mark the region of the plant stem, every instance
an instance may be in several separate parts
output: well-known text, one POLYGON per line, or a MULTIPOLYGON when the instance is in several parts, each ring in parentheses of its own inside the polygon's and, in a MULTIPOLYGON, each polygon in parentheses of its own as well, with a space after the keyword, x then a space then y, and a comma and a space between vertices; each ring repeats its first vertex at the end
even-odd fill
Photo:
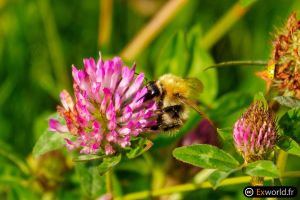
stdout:
POLYGON ((105 177, 106 179, 105 183, 106 185, 106 189, 107 193, 112 195, 113 196, 112 180, 112 169, 111 169, 105 173, 105 177))
POLYGON ((226 13, 225 14, 204 36, 202 40, 202 45, 204 49, 210 49, 232 26, 234 24, 248 11, 253 3, 251 3, 248 6, 244 7, 240 5, 240 2, 238 2, 234 5, 233 5, 231 9, 226 13))
POLYGON ((282 175, 284 176, 280 176, 283 178, 292 177, 300 177, 300 171, 289 171, 287 172, 286 172, 282 175))
POLYGON ((287 158, 288 157, 288 153, 284 152, 286 151, 280 150, 279 149, 279 154, 277 160, 277 167, 279 171, 280 176, 282 173, 283 175, 285 170, 287 158))
POLYGON ((110 40, 111 31, 112 25, 112 14, 113 8, 112 10, 113 4, 113 0, 100 0, 100 5, 99 20, 98 39, 98 45, 100 48, 105 47, 107 46, 110 40))
POLYGON ((250 60, 245 60, 247 61, 231 61, 221 62, 214 65, 208 67, 204 69, 204 71, 212 68, 221 68, 231 66, 248 65, 261 65, 265 66, 269 63, 267 61, 253 60, 254 61, 250 60))
MULTIPOLYGON (((154 197, 173 193, 184 192, 196 190, 202 188, 213 188, 213 185, 207 181, 199 184, 191 183, 190 183, 174 186, 159 189, 151 191, 147 190, 148 191, 144 191, 133 193, 128 194, 122 197, 118 197, 114 199, 118 200, 130 200, 141 199, 149 197, 154 197)), ((224 179, 220 185, 219 186, 219 187, 223 186, 236 185, 236 184, 249 183, 252 177, 248 176, 243 176, 241 177, 237 177, 224 179)), ((287 172, 283 174, 282 174, 281 178, 296 177, 300 177, 300 171, 290 171, 292 172, 287 172)), ((264 177, 265 181, 268 181, 273 179, 270 177, 264 177)))
POLYGON ((150 43, 163 29, 175 16, 188 2, 188 0, 171 0, 173 1, 168 1, 154 17, 134 38, 123 50, 120 55, 125 59, 129 60, 133 60, 141 51, 147 47, 150 43))

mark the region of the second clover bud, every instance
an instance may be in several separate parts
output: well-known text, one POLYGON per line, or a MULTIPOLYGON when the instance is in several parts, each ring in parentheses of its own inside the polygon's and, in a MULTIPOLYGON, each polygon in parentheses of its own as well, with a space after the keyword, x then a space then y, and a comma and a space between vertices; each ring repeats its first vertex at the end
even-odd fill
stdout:
POLYGON ((268 155, 274 149, 277 139, 277 132, 275 116, 273 112, 264 106, 264 103, 261 101, 257 101, 252 103, 246 112, 242 116, 234 125, 233 135, 235 143, 236 148, 242 155, 246 163, 253 162, 259 160, 267 159, 268 155))

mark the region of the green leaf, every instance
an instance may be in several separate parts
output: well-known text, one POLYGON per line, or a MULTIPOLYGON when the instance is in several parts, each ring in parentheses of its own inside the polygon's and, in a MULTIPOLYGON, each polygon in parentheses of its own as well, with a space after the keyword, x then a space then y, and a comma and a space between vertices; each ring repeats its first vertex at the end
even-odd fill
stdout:
POLYGON ((126 156, 130 159, 132 159, 140 155, 148 150, 152 147, 153 143, 149 140, 145 138, 140 138, 137 140, 132 142, 132 146, 131 144, 130 148, 126 154, 126 156))
POLYGON ((217 169, 225 171, 229 171, 238 167, 239 166, 239 162, 232 157, 231 155, 220 149, 214 146, 205 144, 197 144, 195 145, 187 146, 176 148, 173 152, 173 156, 177 159, 182 161, 199 167, 213 169, 217 169))
POLYGON ((288 96, 279 96, 272 98, 280 104, 287 107, 291 108, 300 107, 300 101, 298 99, 288 96))
POLYGON ((86 196, 92 199, 101 196, 106 193, 105 182, 105 176, 101 176, 99 173, 97 165, 98 165, 98 162, 77 162, 75 166, 76 171, 78 176, 79 176, 81 187, 86 196))
POLYGON ((232 137, 233 132, 232 128, 225 128, 221 129, 217 128, 217 132, 223 141, 226 142, 226 141, 228 142, 232 142, 233 140, 233 135, 232 137))
POLYGON ((290 137, 297 142, 300 143, 300 108, 292 108, 294 109, 290 109, 287 113, 282 116, 278 123, 280 127, 283 131, 283 134, 290 137))
POLYGON ((120 162, 121 160, 121 156, 122 158, 121 154, 117 154, 119 155, 109 156, 111 157, 105 157, 101 163, 97 168, 98 168, 98 173, 99 171, 100 175, 103 175, 105 173, 120 162))
POLYGON ((202 170, 194 176, 194 183, 198 184, 202 183, 208 179, 211 175, 212 174, 217 170, 215 169, 204 169, 202 170))
POLYGON ((159 56, 157 66, 159 66, 160 67, 156 69, 156 77, 157 77, 163 74, 169 73, 180 76, 184 76, 185 74, 185 69, 187 65, 188 54, 186 46, 185 37, 183 31, 179 31, 174 35, 166 43, 163 47, 159 56))
POLYGON ((243 166, 240 166, 236 168, 226 172, 218 170, 214 171, 208 178, 208 181, 212 184, 214 189, 216 189, 224 179, 225 179, 230 175, 233 173, 238 171, 242 169, 243 166))
POLYGON ((41 131, 46 130, 41 134, 39 134, 39 137, 36 142, 32 153, 34 158, 36 158, 41 155, 53 150, 59 149, 65 145, 65 138, 72 140, 74 140, 76 136, 74 136, 69 133, 64 133, 52 132, 48 131, 48 119, 52 118, 53 119, 59 120, 61 124, 65 124, 65 121, 59 117, 58 113, 54 113, 48 116, 46 120, 39 119, 38 127, 40 127, 35 131, 43 132, 41 131))
POLYGON ((203 102, 207 104, 213 103, 212 102, 216 96, 218 91, 218 86, 217 71, 216 69, 204 70, 206 67, 214 64, 213 58, 211 56, 206 50, 202 48, 201 41, 202 37, 201 30, 200 26, 196 25, 198 26, 194 26, 188 34, 189 48, 191 51, 192 58, 190 58, 191 62, 190 70, 189 71, 187 76, 190 77, 194 77, 200 79, 203 84, 203 92, 200 94, 199 99, 203 102))
POLYGON ((231 128, 224 128, 222 129, 217 129, 217 132, 219 136, 221 144, 222 144, 222 149, 223 149, 230 152, 235 149, 233 138, 233 129, 231 128))
POLYGON ((295 155, 300 156, 300 147, 298 143, 291 138, 287 136, 283 136, 281 137, 280 137, 277 143, 277 146, 284 151, 290 154, 291 154, 295 155))
POLYGON ((65 134, 53 132, 45 131, 39 138, 34 147, 32 153, 34 158, 38 158, 37 157, 50 151, 58 149, 64 146, 65 144, 65 138, 71 139, 71 141, 74 137, 73 135, 66 133, 65 134))
POLYGON ((208 180, 214 187, 212 188, 216 189, 219 186, 221 182, 231 174, 236 171, 238 170, 236 169, 234 169, 226 172, 218 170, 213 172, 208 178, 208 180))
POLYGON ((279 176, 278 170, 277 169, 273 162, 268 160, 260 160, 248 164, 245 168, 245 173, 251 176, 258 176, 265 177, 263 176, 273 177, 275 178, 279 176))
POLYGON ((240 1, 240 5, 244 7, 248 7, 249 6, 259 0, 238 0, 240 1))

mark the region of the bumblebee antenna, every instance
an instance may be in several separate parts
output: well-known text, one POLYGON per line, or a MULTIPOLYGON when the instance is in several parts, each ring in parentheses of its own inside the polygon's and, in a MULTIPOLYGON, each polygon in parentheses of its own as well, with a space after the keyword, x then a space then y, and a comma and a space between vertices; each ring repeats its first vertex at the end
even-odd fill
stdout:
POLYGON ((214 65, 208 67, 203 70, 205 71, 212 68, 221 68, 230 66, 245 65, 260 65, 264 66, 268 64, 268 62, 266 61, 261 61, 257 60, 255 61, 251 60, 245 61, 229 61, 218 63, 214 65))

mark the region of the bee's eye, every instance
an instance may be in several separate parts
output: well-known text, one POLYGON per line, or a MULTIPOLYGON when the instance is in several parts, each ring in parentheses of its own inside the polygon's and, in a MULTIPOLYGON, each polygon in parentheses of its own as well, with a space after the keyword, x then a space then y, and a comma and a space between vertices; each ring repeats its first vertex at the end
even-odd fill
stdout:
POLYGON ((157 86, 154 81, 152 81, 148 83, 147 86, 148 91, 147 92, 145 95, 144 100, 145 101, 152 99, 155 97, 160 95, 160 91, 158 87, 157 86))

